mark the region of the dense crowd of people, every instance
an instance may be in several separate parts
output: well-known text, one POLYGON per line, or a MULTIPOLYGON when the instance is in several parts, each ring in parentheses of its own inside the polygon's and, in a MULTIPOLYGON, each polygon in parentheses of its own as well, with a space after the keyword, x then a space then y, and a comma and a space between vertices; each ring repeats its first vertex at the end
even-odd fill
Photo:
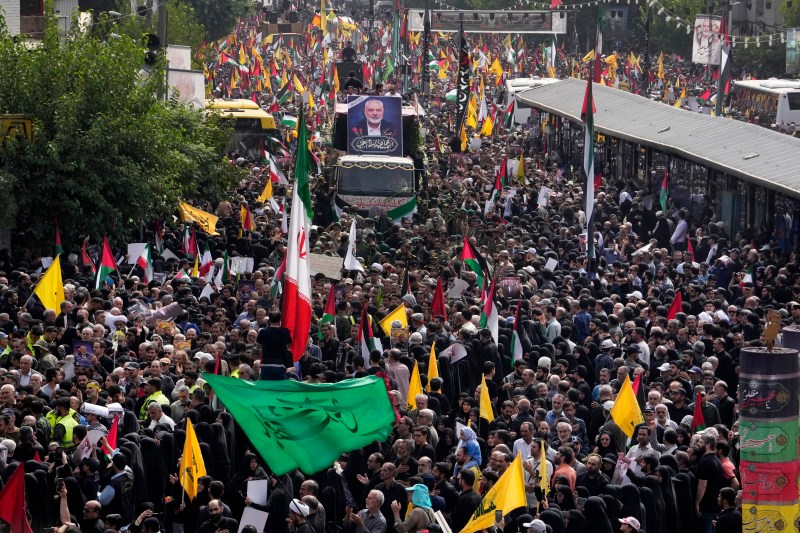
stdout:
MULTIPOLYGON (((139 267, 96 283, 90 267, 73 254, 62 259, 65 299, 58 312, 45 309, 30 295, 43 269, 30 251, 0 254, 0 477, 5 484, 17 468, 24 468, 28 514, 34 531, 52 527, 61 532, 235 532, 246 507, 269 511, 264 532, 335 532, 442 531, 433 514, 440 512, 455 533, 461 531, 518 454, 522 457, 527 505, 495 517, 494 531, 548 533, 726 533, 742 531, 737 391, 741 349, 762 345, 767 312, 779 311, 783 325, 800 323, 800 269, 794 252, 744 234, 729 235, 713 203, 693 211, 672 200, 664 211, 649 191, 637 191, 624 176, 607 180, 597 191, 593 230, 597 260, 588 258, 582 180, 571 181, 542 147, 536 129, 499 127, 468 153, 451 153, 449 123, 455 109, 444 98, 454 76, 437 78, 422 124, 428 132, 416 155, 428 164, 415 215, 396 223, 386 216, 345 211, 337 217, 332 198, 333 166, 340 154, 330 146, 316 145, 321 162, 312 184, 315 213, 310 239, 312 253, 344 258, 352 219, 358 226, 355 254, 367 272, 345 271, 337 281, 318 274, 312 278, 313 321, 307 350, 296 364, 275 365, 289 354, 275 278, 287 249, 281 215, 257 200, 270 173, 257 162, 240 161, 250 175, 227 202, 206 206, 220 217, 217 237, 196 236, 221 266, 222 255, 253 257, 254 269, 202 298, 207 279, 187 276, 193 258, 154 258, 154 270, 167 277, 145 284, 139 267), (362 377, 383 371, 388 375, 399 416, 388 439, 342 455, 329 469, 304 476, 299 470, 276 476, 202 378, 203 371, 245 380, 288 378, 315 384, 362 377), (497 334, 480 324, 487 291, 461 259, 465 237, 486 261, 488 279, 516 281, 494 295, 500 318, 497 334), (191 499, 181 486, 178 469, 189 419, 194 424, 207 470, 191 499), (609 414, 622 385, 636 380, 643 421, 629 438, 609 414), (505 159, 524 161, 524 177, 511 179, 496 202, 490 200, 498 168, 505 159), (409 324, 406 336, 388 336, 377 323, 402 304, 409 324), (365 307, 385 350, 362 351, 359 331, 365 307), (268 503, 260 505, 247 496, 248 481, 269 479, 268 503), (409 379, 416 361, 424 390, 408 410, 409 379), (239 204, 253 210, 256 230, 240 233, 239 204), (447 294, 445 313, 432 312, 432 300, 440 279, 447 294), (481 378, 489 391, 491 421, 481 417, 481 378), (335 319, 320 325, 329 294, 336 294, 335 319), (430 347, 438 354, 437 376, 428 380, 430 347), (667 312, 680 292, 683 305, 670 317, 667 312), (705 424, 692 422, 699 401, 705 424), (558 192, 541 200, 542 185, 558 192), (467 355, 452 362, 454 345, 467 355), (449 293, 459 279, 467 288, 449 293), (513 339, 523 348, 515 358, 513 339)), ((184 229, 167 227, 164 247, 179 251, 184 229)), ((392 93, 398 81, 389 75, 385 87, 365 86, 364 91, 392 93)))

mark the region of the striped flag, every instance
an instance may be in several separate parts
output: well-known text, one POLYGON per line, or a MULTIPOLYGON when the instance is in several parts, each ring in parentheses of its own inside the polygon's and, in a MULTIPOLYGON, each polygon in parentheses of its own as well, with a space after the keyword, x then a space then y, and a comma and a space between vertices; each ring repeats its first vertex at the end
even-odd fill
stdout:
POLYGON ((593 114, 595 110, 592 92, 592 80, 588 79, 582 110, 582 119, 585 125, 584 148, 584 170, 586 177, 585 208, 585 213, 587 222, 587 226, 592 217, 594 205, 594 178, 595 174, 594 159, 594 123, 593 114))
POLYGON ((494 301, 495 289, 495 283, 493 279, 487 296, 484 305, 480 318, 479 327, 482 329, 487 328, 491 331, 492 337, 495 343, 498 343, 499 329, 499 318, 497 306, 494 301))

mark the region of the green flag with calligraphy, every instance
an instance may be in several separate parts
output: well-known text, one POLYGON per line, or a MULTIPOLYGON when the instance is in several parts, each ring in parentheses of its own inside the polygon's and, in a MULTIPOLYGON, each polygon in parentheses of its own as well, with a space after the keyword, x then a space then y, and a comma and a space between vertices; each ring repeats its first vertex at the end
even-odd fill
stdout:
POLYGON ((215 395, 229 411, 274 473, 280 475, 297 468, 309 475, 329 467, 341 454, 387 438, 391 430, 395 417, 384 382, 381 378, 374 376, 328 384, 309 384, 291 380, 254 382, 209 374, 202 374, 215 395))

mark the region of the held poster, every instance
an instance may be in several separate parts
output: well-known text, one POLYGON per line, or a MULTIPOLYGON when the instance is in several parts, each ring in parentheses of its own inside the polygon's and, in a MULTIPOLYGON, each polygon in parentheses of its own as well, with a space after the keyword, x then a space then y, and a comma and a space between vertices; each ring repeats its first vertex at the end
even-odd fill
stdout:
POLYGON ((392 96, 363 96, 349 95, 348 100, 348 135, 347 150, 348 154, 397 156, 402 156, 403 152, 402 117, 402 101, 400 97, 392 96))

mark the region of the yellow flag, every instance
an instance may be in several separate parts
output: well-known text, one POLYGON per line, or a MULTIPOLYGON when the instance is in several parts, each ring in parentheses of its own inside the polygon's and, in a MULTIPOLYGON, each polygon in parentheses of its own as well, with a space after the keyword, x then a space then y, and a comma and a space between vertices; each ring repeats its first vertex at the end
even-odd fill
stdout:
POLYGON ((293 76, 294 89, 301 94, 305 92, 305 88, 295 73, 293 76))
POLYGON ((392 322, 397 321, 401 323, 403 328, 407 328, 408 324, 405 306, 401 304, 378 323, 388 337, 391 335, 391 329, 392 322))
POLYGON ((60 255, 57 255, 48 269, 38 283, 34 292, 46 309, 55 311, 56 313, 60 313, 60 305, 65 300, 60 261, 60 255))
POLYGON ((547 449, 546 445, 544 440, 539 440, 540 452, 539 479, 539 485, 543 492, 545 497, 549 491, 549 477, 547 471, 547 462, 545 450, 547 449))
POLYGON ((520 153, 519 162, 517 168, 516 177, 518 181, 522 184, 524 184, 526 176, 525 170, 524 159, 523 155, 520 153))
POLYGON ((491 115, 485 119, 481 130, 479 134, 487 136, 491 136, 493 132, 494 124, 491 115))
POLYGON ((309 109, 312 110, 315 108, 315 105, 312 93, 309 90, 308 95, 309 103, 308 101, 309 106, 309 109))
POLYGON ((416 403, 416 395, 423 394, 418 364, 415 360, 414 368, 411 375, 409 384, 407 400, 406 401, 406 412, 417 408, 416 403))
POLYGON ((180 202, 179 207, 179 214, 182 222, 196 222, 201 229, 209 235, 216 236, 217 234, 215 227, 219 217, 191 206, 185 202, 180 202))
POLYGON ((433 378, 439 378, 438 363, 435 351, 435 343, 432 343, 431 348, 427 370, 428 382, 426 386, 426 392, 431 392, 430 383, 433 378))
POLYGON ((631 385, 630 378, 627 376, 620 389, 620 391, 610 412, 611 417, 620 428, 629 438, 633 436, 636 425, 644 422, 643 417, 631 385))
POLYGON ((477 508, 472 515, 469 521, 459 533, 470 533, 491 527, 495 522, 495 511, 501 511, 505 517, 512 511, 527 505, 524 487, 524 480, 521 455, 518 454, 507 470, 486 494, 477 508))
POLYGON ((583 61, 584 63, 589 61, 594 60, 595 56, 595 52, 596 51, 592 50, 590 52, 585 55, 582 59, 582 63, 583 61))
POLYGON ((663 80, 664 78, 664 71, 663 56, 663 52, 661 52, 661 53, 658 60, 658 69, 657 73, 658 79, 663 80))
POLYGON ((205 467, 198 440, 191 420, 187 420, 186 433, 182 457, 180 461, 179 470, 180 482, 189 498, 192 499, 197 495, 197 489, 198 479, 206 475, 205 467))
POLYGON ((501 66, 497 58, 495 58, 491 65, 489 69, 489 72, 493 73, 494 75, 498 77, 503 75, 503 71, 501 66))
POLYGON ((340 84, 338 74, 338 70, 335 64, 334 63, 333 70, 333 86, 335 90, 336 94, 340 92, 340 84))
POLYGON ((271 179, 267 179, 267 183, 264 189, 257 199, 257 200, 265 204, 273 195, 273 188, 271 179))
POLYGON ((320 26, 323 32, 323 35, 327 33, 327 22, 326 11, 325 0, 321 0, 320 8, 320 12, 321 22, 320 26))
POLYGON ((192 270, 191 277, 195 277, 193 278, 199 277, 199 254, 195 254, 194 265, 192 270))
POLYGON ((463 124, 460 132, 461 150, 463 153, 466 149, 467 145, 468 138, 467 140, 466 130, 463 124))
POLYGON ((485 376, 482 376, 481 388, 479 402, 479 416, 489 422, 494 420, 493 410, 491 405, 491 401, 487 385, 486 386, 485 376))

